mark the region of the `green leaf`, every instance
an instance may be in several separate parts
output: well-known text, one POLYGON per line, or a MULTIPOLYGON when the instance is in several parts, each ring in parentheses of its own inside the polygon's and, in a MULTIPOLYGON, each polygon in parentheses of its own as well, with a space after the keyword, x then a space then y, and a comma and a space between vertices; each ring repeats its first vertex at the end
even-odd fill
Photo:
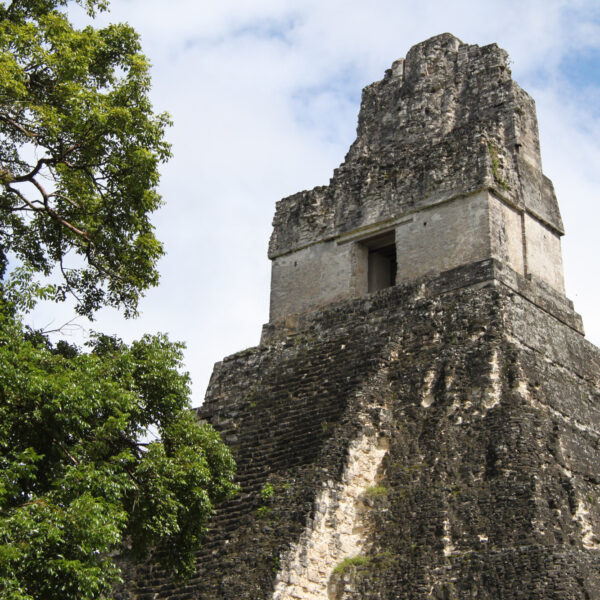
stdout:
MULTIPOLYGON (((167 114, 154 114, 148 95, 150 87, 149 64, 141 50, 137 33, 127 24, 112 24, 102 29, 73 27, 65 13, 66 0, 31 0, 27 2, 0 2, 0 277, 4 272, 10 252, 40 274, 47 275, 58 265, 63 273, 63 283, 52 293, 55 300, 75 296, 79 313, 90 316, 103 305, 122 307, 128 317, 136 314, 140 294, 158 282, 157 262, 163 253, 162 245, 155 238, 149 216, 162 204, 157 191, 160 164, 171 156, 164 132, 171 122, 167 114), (79 255, 80 259, 69 263, 69 257, 79 255)), ((79 2, 92 14, 106 8, 106 3, 92 0, 79 2)))
POLYGON ((134 555, 140 558, 153 549, 176 574, 188 575, 215 505, 236 493, 233 458, 211 426, 199 424, 189 405, 189 383, 187 374, 181 372, 182 345, 170 342, 165 335, 147 336, 129 346, 113 336, 96 335, 88 353, 72 348, 60 351, 40 334, 32 336, 23 326, 10 302, 0 301, 0 586, 0 598, 93 599, 107 597, 120 575, 112 556, 125 551, 124 540, 128 540, 134 555), (160 433, 160 441, 145 443, 142 438, 150 428, 160 433))

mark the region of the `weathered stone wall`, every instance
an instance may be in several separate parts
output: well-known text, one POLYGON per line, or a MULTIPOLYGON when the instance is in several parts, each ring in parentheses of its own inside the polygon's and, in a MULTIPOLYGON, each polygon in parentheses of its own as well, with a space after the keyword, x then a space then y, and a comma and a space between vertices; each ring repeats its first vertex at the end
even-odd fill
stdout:
POLYGON ((489 205, 489 195, 487 191, 478 193, 433 206, 416 213, 411 220, 399 225, 396 230, 397 261, 398 265, 397 280, 402 281, 415 279, 426 274, 443 272, 465 264, 482 260, 490 256, 489 205))
POLYGON ((277 321, 288 315, 323 306, 331 302, 363 295, 366 291, 366 280, 367 274, 366 265, 367 255, 366 250, 357 245, 346 244, 341 246, 334 241, 327 241, 312 245, 291 254, 282 256, 272 264, 271 283, 272 290, 270 304, 270 321, 277 321))
POLYGON ((524 219, 524 235, 526 242, 526 248, 527 272, 551 285, 555 289, 564 293, 564 286, 562 256, 560 240, 546 225, 526 213, 524 219))
POLYGON ((236 499, 220 508, 199 558, 198 574, 189 583, 179 586, 165 574, 149 566, 139 566, 130 579, 140 583, 129 588, 131 598, 257 599, 270 597, 279 565, 294 540, 299 538, 309 520, 314 518, 314 501, 327 479, 337 480, 344 469, 344 457, 351 442, 362 428, 354 419, 359 412, 363 394, 372 394, 377 402, 377 389, 365 388, 379 369, 388 343, 387 320, 382 311, 373 322, 351 319, 344 309, 332 314, 326 323, 315 323, 314 327, 288 339, 248 350, 228 358, 216 365, 206 400, 199 414, 215 426, 235 452, 242 492, 236 499), (263 499, 261 492, 268 481, 274 489, 273 499, 263 499))
POLYGON ((525 256, 523 226, 524 215, 513 207, 509 206, 490 193, 489 200, 490 236, 491 256, 502 262, 521 275, 525 275, 525 256))
POLYGON ((137 585, 130 585, 128 598, 233 600, 453 598, 599 598, 600 478, 595 471, 600 452, 600 353, 572 327, 501 282, 512 280, 501 265, 485 261, 432 278, 390 288, 361 299, 337 303, 304 317, 289 337, 282 328, 266 328, 263 345, 230 357, 217 365, 201 415, 215 424, 237 455, 242 495, 219 510, 198 561, 198 573, 189 583, 178 584, 151 567, 138 567, 137 585), (268 482, 274 495, 261 494, 268 482))
MULTIPOLYGON (((411 354, 411 368, 417 368, 417 377, 398 362, 389 372, 398 401, 394 403, 390 449, 383 462, 380 484, 388 489, 373 512, 374 526, 368 563, 339 574, 335 600, 417 598, 600 598, 598 574, 600 531, 597 466, 600 416, 598 377, 600 366, 598 352, 572 331, 518 296, 500 294, 496 299, 503 318, 478 331, 465 322, 463 330, 447 346, 443 336, 424 351, 411 354)), ((461 296, 468 303, 475 299, 461 296)))
POLYGON ((361 241, 392 227, 395 231, 397 268, 396 282, 410 281, 428 274, 440 273, 457 267, 489 258, 495 258, 519 274, 541 281, 559 293, 564 294, 563 268, 560 238, 540 221, 510 205, 489 191, 485 190, 428 207, 398 220, 350 233, 335 240, 317 243, 275 259, 272 265, 270 322, 276 323, 292 315, 321 308, 332 302, 359 297, 367 294, 367 250, 361 241))
POLYGON ((413 46, 404 60, 397 61, 382 80, 364 88, 356 139, 328 186, 299 193, 278 201, 269 251, 272 258, 318 241, 404 214, 412 210, 485 188, 492 188, 522 210, 530 212, 561 234, 563 227, 552 185, 542 174, 535 103, 511 78, 506 52, 493 44, 483 47, 464 44, 451 34, 444 34, 413 46))
POLYGON ((564 294, 560 240, 562 223, 552 184, 542 172, 534 101, 511 79, 506 53, 495 45, 483 47, 463 44, 455 37, 445 33, 415 46, 387 72, 383 80, 364 88, 356 139, 341 166, 336 169, 329 185, 293 195, 278 202, 268 254, 273 262, 271 294, 271 321, 363 294, 354 280, 356 254, 335 245, 351 238, 357 243, 371 235, 397 227, 398 281, 415 278, 486 258, 507 259, 508 265, 520 274, 534 276, 564 294), (416 226, 428 222, 428 229, 416 226))

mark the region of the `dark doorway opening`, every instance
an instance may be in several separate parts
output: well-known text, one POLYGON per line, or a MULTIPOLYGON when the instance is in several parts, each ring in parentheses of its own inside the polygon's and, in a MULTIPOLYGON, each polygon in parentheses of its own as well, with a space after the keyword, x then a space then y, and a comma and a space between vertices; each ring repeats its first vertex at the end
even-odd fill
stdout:
POLYGON ((368 239, 362 242, 368 249, 368 292, 371 293, 395 285, 397 266, 395 236, 395 231, 391 231, 368 239))

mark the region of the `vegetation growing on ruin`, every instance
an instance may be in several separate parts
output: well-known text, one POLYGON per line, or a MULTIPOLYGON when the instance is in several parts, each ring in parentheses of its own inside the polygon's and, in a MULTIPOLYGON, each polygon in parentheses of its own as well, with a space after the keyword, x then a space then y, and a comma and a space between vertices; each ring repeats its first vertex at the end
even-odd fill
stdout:
POLYGON ((370 564, 371 558, 361 555, 357 555, 355 556, 346 558, 337 565, 336 566, 333 571, 334 574, 342 574, 352 568, 357 567, 365 567, 370 564))
POLYGON ((386 486, 379 485, 368 487, 365 491, 365 495, 372 498, 385 497, 389 492, 389 490, 386 486))
POLYGON ((488 142, 488 149, 491 159, 492 167, 492 171, 495 181, 501 186, 504 191, 508 191, 509 187, 506 181, 501 177, 500 170, 500 164, 497 150, 495 146, 492 142, 488 142))

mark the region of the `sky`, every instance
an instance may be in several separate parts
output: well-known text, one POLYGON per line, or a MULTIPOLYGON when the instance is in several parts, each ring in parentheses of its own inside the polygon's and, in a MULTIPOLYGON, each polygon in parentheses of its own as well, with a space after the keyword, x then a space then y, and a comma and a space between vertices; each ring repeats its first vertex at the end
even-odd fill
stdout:
MULTIPOLYGON (((536 100, 544 171, 554 182, 566 230, 563 251, 567 294, 583 318, 588 340, 600 346, 600 125, 600 2, 596 0, 453 0, 342 0, 112 0, 110 12, 97 18, 97 24, 127 21, 140 33, 143 49, 153 65, 151 98, 156 111, 169 111, 174 123, 167 136, 173 147, 173 159, 163 167, 160 191, 166 204, 152 218, 167 253, 159 265, 162 283, 145 294, 139 319, 127 320, 114 310, 102 310, 93 325, 80 318, 68 331, 70 341, 82 346, 87 328, 118 334, 127 341, 158 330, 187 343, 185 362, 193 383, 193 406, 201 404, 214 362, 258 343, 262 324, 268 321, 270 270, 267 247, 276 200, 327 183, 354 140, 362 87, 382 78, 385 70, 416 43, 448 31, 466 43, 484 45, 495 42, 510 53, 513 78, 536 100)), ((69 307, 43 306, 32 317, 34 327, 56 327, 73 317, 69 307)))

